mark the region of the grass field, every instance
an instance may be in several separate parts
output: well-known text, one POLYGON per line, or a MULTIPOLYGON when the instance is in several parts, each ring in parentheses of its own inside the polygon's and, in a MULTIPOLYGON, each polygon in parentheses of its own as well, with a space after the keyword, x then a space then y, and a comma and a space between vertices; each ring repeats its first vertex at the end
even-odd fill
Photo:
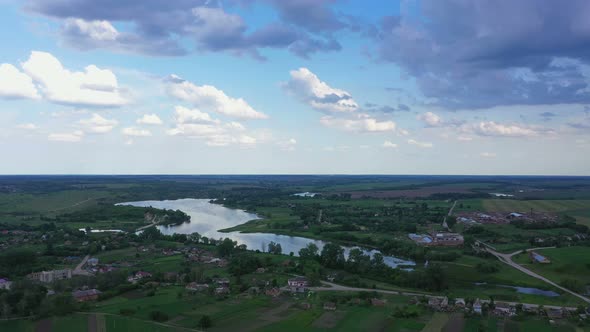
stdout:
POLYGON ((563 247, 565 248, 545 249, 538 252, 551 260, 551 264, 533 264, 525 253, 512 258, 518 263, 558 283, 564 280, 569 279, 577 280, 584 284, 590 284, 590 250, 586 247, 563 247))
POLYGON ((559 213, 564 212, 590 209, 590 200, 522 200, 500 199, 486 199, 482 201, 482 205, 485 211, 494 212, 511 212, 515 211, 524 212, 528 212, 532 209, 537 212, 542 212, 559 213))

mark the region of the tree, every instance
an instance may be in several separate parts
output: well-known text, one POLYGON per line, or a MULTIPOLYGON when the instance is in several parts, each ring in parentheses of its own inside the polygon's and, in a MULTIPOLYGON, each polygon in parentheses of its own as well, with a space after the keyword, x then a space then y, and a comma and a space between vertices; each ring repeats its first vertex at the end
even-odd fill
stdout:
POLYGON ((282 248, 280 244, 281 243, 276 243, 273 241, 271 241, 268 245, 268 252, 274 254, 281 254, 282 252, 282 248))
POLYGON ((205 315, 199 319, 199 327, 203 329, 206 329, 212 326, 212 321, 210 317, 211 316, 205 315))
POLYGON ((321 264, 327 267, 335 268, 340 267, 345 263, 344 254, 344 250, 341 246, 331 243, 327 243, 323 248, 321 252, 320 258, 321 260, 321 264))
POLYGON ((226 257, 231 256, 234 250, 237 243, 228 238, 225 238, 217 247, 218 254, 222 257, 226 257))
POLYGON ((313 243, 308 243, 306 247, 302 248, 299 252, 299 254, 300 258, 305 259, 313 259, 317 258, 318 253, 319 249, 316 244, 312 242, 313 243))

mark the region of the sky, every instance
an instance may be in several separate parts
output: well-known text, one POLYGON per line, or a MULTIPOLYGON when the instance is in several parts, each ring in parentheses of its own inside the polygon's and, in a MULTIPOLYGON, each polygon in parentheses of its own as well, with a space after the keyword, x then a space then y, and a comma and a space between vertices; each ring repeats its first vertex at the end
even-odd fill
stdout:
POLYGON ((583 0, 558 1, 546 0, 387 0, 125 0, 0 0, 1 41, 0 65, 0 174, 399 174, 590 175, 590 19, 590 2, 583 0))

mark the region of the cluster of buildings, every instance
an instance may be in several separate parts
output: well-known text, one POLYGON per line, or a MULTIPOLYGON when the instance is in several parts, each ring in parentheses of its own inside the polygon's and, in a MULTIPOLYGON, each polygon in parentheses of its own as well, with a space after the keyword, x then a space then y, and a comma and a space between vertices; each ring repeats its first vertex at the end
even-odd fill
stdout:
MULTIPOLYGON (((428 300, 428 306, 437 311, 448 312, 465 310, 466 311, 471 310, 472 313, 480 315, 484 313, 484 308, 486 308, 488 313, 502 317, 509 317, 517 315, 517 307, 515 304, 504 302, 497 302, 493 303, 488 300, 475 299, 472 303, 466 303, 465 299, 461 298, 456 298, 452 304, 447 297, 430 297, 428 300)), ((533 304, 522 304, 522 311, 527 313, 545 315, 551 319, 559 319, 572 316, 575 309, 573 308, 570 309, 558 307, 550 307, 544 310, 539 305, 533 304)), ((417 303, 417 298, 413 300, 417 303)))
POLYGON ((446 246, 450 247, 457 246, 462 246, 464 243, 464 239, 462 235, 458 233, 442 232, 434 232, 431 234, 409 234, 408 237, 418 245, 427 246, 446 246))
POLYGON ((143 279, 150 278, 152 277, 152 274, 148 272, 142 271, 137 271, 128 277, 127 281, 131 283, 135 284, 143 279))
POLYGON ((74 299, 78 302, 84 302, 97 300, 101 293, 99 290, 95 289, 87 289, 85 290, 79 290, 72 292, 72 295, 74 299))
POLYGON ((189 261, 208 264, 212 264, 218 267, 222 268, 228 266, 228 261, 222 258, 218 258, 212 255, 211 252, 198 248, 184 249, 186 255, 189 261))
POLYGON ((45 283, 51 283, 58 280, 71 279, 72 277, 72 269, 62 269, 60 270, 42 271, 29 274, 27 277, 29 280, 38 281, 45 283))
POLYGON ((554 222, 558 219, 556 215, 538 212, 531 212, 530 213, 512 212, 507 213, 505 212, 461 212, 457 214, 457 221, 466 224, 507 224, 515 220, 521 220, 532 223, 535 222, 554 222))

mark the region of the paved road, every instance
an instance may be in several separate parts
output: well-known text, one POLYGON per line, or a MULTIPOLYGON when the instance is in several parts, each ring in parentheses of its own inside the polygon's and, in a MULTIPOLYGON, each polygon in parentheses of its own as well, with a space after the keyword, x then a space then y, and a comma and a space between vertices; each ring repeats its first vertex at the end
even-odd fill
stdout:
MULTIPOLYGON (((484 244, 485 250, 498 258, 502 262, 532 277, 536 278, 545 282, 561 290, 577 297, 590 304, 590 298, 584 296, 580 294, 563 287, 552 281, 512 261, 512 257, 523 251, 517 251, 513 253, 509 254, 505 254, 497 252, 488 245, 484 244)), ((533 249, 528 249, 527 251, 546 249, 548 248, 535 248, 533 249)))
MULTIPOLYGON (((329 287, 310 287, 309 289, 316 292, 321 291, 336 291, 371 292, 375 292, 379 293, 392 295, 413 296, 431 298, 436 298, 441 299, 445 297, 438 295, 433 295, 422 293, 410 292, 398 291, 375 289, 360 288, 350 287, 322 281, 321 283, 329 287)), ((543 305, 544 308, 557 309, 575 310, 578 308, 572 307, 559 306, 551 305, 543 305)), ((525 303, 519 302, 511 302, 501 301, 513 306, 520 304, 530 306, 535 308, 539 306, 538 304, 525 303)), ((489 300, 481 299, 480 301, 484 303, 490 302, 489 300)))
POLYGON ((73 271, 72 274, 75 275, 80 275, 89 276, 92 275, 88 272, 82 269, 85 264, 90 257, 89 255, 86 255, 83 259, 76 267, 73 271))

